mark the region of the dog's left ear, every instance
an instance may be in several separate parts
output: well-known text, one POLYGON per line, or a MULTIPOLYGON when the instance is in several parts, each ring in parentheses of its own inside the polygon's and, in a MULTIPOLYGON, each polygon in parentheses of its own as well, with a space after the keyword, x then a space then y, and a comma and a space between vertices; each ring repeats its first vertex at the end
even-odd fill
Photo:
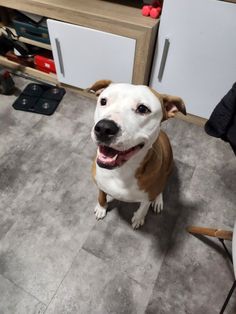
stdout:
POLYGON ((187 114, 186 111, 185 105, 183 101, 180 97, 176 96, 173 96, 165 94, 161 94, 159 93, 155 90, 151 88, 150 88, 156 97, 158 97, 161 102, 162 105, 163 117, 162 121, 164 121, 168 119, 169 118, 175 117, 176 113, 179 112, 183 113, 185 115, 187 114))
POLYGON ((163 108, 164 112, 163 121, 169 118, 176 117, 174 116, 178 113, 176 112, 180 112, 185 115, 187 114, 186 111, 185 105, 183 101, 180 97, 176 96, 173 96, 164 94, 160 94, 161 97, 163 102, 163 108))
POLYGON ((89 88, 86 90, 92 93, 95 93, 96 96, 99 96, 103 90, 109 86, 112 82, 111 80, 101 80, 97 81, 89 88))

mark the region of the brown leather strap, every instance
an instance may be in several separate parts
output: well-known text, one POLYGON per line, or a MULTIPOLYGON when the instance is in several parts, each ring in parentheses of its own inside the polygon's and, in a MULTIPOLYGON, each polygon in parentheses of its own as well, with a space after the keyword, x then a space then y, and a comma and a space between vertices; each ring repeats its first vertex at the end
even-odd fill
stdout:
POLYGON ((187 231, 192 234, 196 234, 203 235, 207 236, 214 237, 226 240, 232 240, 233 232, 231 231, 218 229, 208 228, 195 226, 191 226, 187 228, 187 231))

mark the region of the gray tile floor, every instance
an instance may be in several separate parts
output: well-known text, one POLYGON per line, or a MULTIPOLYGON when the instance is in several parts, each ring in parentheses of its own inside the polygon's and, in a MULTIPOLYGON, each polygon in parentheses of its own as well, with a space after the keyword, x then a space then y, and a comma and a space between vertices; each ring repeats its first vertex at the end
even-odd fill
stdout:
MULTIPOLYGON (((202 128, 176 119, 163 123, 163 128, 171 138, 175 159, 175 168, 164 195, 164 212, 157 216, 149 212, 145 226, 137 231, 133 231, 130 225, 132 214, 137 205, 113 201, 110 205, 111 210, 103 221, 97 222, 93 214, 93 209, 96 202, 96 188, 91 179, 90 171, 95 149, 90 139, 90 131, 93 119, 94 102, 75 93, 67 92, 56 113, 49 117, 14 110, 11 105, 16 96, 0 96, 0 194, 1 198, 0 211, 0 314, 29 314, 33 313, 78 314, 96 313, 103 314, 142 314, 174 314, 209 314, 218 313, 234 278, 231 266, 217 241, 190 236, 184 229, 190 224, 232 229, 236 215, 236 159, 228 144, 208 136, 202 128)), ((235 294, 226 312, 232 314, 236 312, 235 294)), ((17 87, 21 89, 29 82, 19 78, 15 78, 17 87)))

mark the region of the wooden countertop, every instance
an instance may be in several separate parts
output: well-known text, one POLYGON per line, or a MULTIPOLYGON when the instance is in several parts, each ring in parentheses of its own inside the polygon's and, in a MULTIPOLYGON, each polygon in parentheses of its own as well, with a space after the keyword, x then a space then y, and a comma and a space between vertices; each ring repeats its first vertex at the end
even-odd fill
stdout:
MULTIPOLYGON (((144 28, 150 29, 156 26, 157 20, 147 17, 143 17, 141 13, 141 9, 127 4, 128 3, 132 4, 132 1, 98 0, 0 0, 0 6, 3 6, 14 9, 21 10, 45 16, 51 18, 73 23, 84 24, 85 19, 98 19, 104 21, 114 21, 114 23, 137 29, 144 28)), ((133 3, 138 1, 133 0, 133 3)))
POLYGON ((40 15, 49 18, 97 30, 116 35, 134 39, 136 40, 133 74, 133 84, 148 84, 152 59, 159 21, 160 20, 142 16, 141 10, 142 2, 135 0, 0 0, 0 7, 4 8, 20 10, 40 15), (139 7, 135 6, 139 3, 139 7))

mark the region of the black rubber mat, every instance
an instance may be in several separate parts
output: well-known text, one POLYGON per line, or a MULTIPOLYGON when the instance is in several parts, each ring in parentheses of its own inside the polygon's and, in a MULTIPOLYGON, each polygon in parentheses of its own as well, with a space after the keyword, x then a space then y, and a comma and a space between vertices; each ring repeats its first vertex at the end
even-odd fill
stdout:
POLYGON ((12 105, 14 109, 32 112, 45 115, 52 115, 55 111, 59 104, 65 93, 65 89, 54 86, 47 85, 41 84, 30 83, 22 92, 12 105))

